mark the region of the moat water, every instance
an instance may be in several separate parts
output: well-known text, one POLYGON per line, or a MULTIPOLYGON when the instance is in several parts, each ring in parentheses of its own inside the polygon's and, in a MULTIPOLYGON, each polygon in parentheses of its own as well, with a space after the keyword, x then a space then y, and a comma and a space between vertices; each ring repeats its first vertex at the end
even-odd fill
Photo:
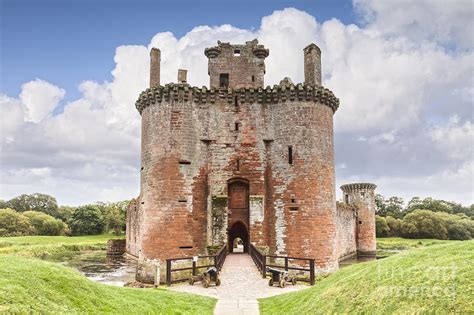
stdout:
POLYGON ((97 282, 117 286, 124 286, 128 281, 133 281, 135 277, 136 263, 135 261, 120 257, 107 257, 105 251, 88 251, 86 252, 75 252, 67 255, 53 256, 46 259, 49 261, 59 263, 66 266, 74 268, 91 280, 97 282))

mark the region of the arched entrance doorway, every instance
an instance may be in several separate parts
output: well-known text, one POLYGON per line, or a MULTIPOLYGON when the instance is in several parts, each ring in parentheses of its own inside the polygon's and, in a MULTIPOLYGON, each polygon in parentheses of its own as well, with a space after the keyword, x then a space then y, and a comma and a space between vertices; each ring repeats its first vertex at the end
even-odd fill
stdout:
POLYGON ((240 242, 243 252, 247 252, 249 241, 249 184, 247 180, 239 178, 235 179, 229 180, 228 185, 228 235, 229 252, 234 252, 234 242, 240 242))
POLYGON ((249 240, 248 237, 248 231, 246 227, 242 222, 238 221, 236 221, 229 230, 229 252, 247 252, 249 240))

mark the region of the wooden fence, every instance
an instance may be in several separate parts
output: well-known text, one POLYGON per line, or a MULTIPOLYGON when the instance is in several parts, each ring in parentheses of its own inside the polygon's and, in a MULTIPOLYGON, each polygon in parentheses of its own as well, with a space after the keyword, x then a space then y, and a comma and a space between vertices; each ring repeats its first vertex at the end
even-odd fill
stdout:
POLYGON ((309 272, 309 279, 302 277, 298 278, 298 281, 309 282, 311 286, 315 284, 315 270, 314 266, 315 260, 308 258, 293 257, 274 255, 266 255, 260 252, 254 245, 250 244, 249 247, 249 253, 260 272, 263 278, 266 278, 266 268, 269 267, 283 269, 287 271, 292 270, 300 271, 309 272), (277 259, 284 259, 284 265, 277 265, 271 261, 277 259), (305 267, 299 266, 301 264, 290 264, 294 261, 301 261, 306 262, 305 267), (297 267, 293 265, 298 265, 297 267))
POLYGON ((216 255, 197 256, 197 261, 192 257, 184 257, 168 259, 166 261, 166 282, 169 287, 173 283, 185 281, 189 280, 191 276, 195 276, 198 274, 198 270, 206 268, 215 267, 220 271, 225 260, 227 255, 227 244, 224 244, 216 255), (173 262, 192 262, 190 267, 173 268, 173 262), (179 272, 185 272, 187 271, 191 271, 191 274, 188 276, 173 279, 173 275, 179 272), (199 265, 199 262, 205 260, 203 261, 207 262, 212 259, 213 260, 213 264, 208 263, 203 265, 199 265))

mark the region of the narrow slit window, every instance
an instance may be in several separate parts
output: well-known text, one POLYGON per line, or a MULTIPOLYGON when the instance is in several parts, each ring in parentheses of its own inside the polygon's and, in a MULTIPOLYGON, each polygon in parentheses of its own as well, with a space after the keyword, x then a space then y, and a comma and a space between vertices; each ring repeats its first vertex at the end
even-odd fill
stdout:
POLYGON ((185 160, 181 160, 180 159, 179 164, 184 165, 189 165, 192 163, 189 161, 185 160))
POLYGON ((181 203, 185 203, 188 201, 185 199, 181 199, 179 200, 177 201, 181 203))
POLYGON ((349 195, 347 194, 345 194, 344 199, 345 203, 348 204, 349 202, 349 195))
POLYGON ((289 207, 289 210, 292 211, 298 211, 299 210, 298 207, 296 207, 292 206, 294 207, 289 207))
POLYGON ((241 54, 240 49, 235 49, 234 52, 234 56, 240 56, 241 54))
POLYGON ((234 98, 234 105, 235 107, 239 107, 238 101, 238 97, 237 94, 234 98))
POLYGON ((235 124, 235 131, 238 131, 239 129, 239 124, 237 121, 235 124))
POLYGON ((255 77, 253 74, 251 78, 252 82, 255 82, 255 77))
POLYGON ((288 163, 291 165, 293 165, 293 150, 292 146, 289 146, 288 149, 288 163))
POLYGON ((291 199, 291 203, 295 203, 297 201, 295 199, 291 199))
POLYGON ((191 249, 194 247, 192 246, 181 246, 178 248, 183 249, 191 249))
POLYGON ((239 171, 240 169, 240 161, 238 158, 236 161, 236 170, 239 171))

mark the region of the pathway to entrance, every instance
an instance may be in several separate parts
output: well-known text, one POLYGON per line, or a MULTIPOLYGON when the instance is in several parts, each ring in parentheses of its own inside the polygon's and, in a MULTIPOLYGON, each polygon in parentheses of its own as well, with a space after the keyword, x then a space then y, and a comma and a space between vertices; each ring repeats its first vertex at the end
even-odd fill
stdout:
POLYGON ((283 288, 275 286, 271 288, 268 284, 268 279, 263 279, 251 258, 248 254, 229 254, 226 259, 220 274, 221 283, 220 287, 212 286, 206 289, 199 283, 192 286, 186 283, 171 286, 169 290, 191 293, 213 297, 218 299, 214 313, 219 315, 224 314, 259 314, 257 298, 262 298, 309 288, 309 285, 299 284, 294 286, 290 284, 283 288))

